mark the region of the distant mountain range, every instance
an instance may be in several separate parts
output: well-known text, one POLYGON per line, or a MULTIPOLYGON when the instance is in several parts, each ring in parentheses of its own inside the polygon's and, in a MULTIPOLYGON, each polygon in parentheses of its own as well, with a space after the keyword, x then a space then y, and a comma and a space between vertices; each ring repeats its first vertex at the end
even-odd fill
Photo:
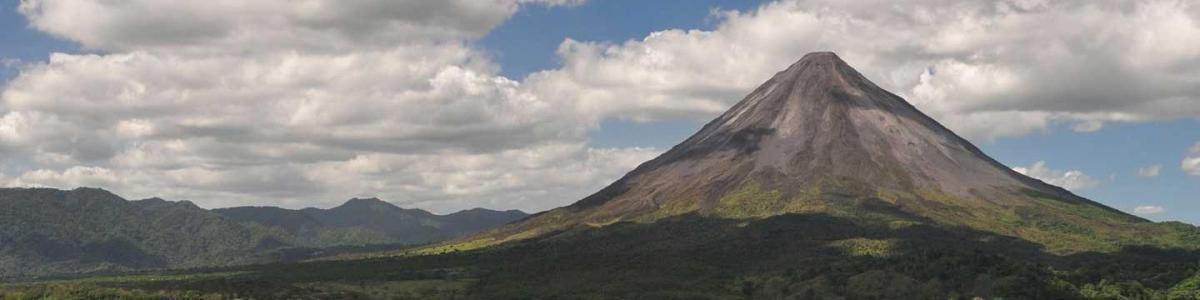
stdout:
POLYGON ((296 244, 316 247, 347 245, 390 244, 423 244, 458 237, 526 217, 525 213, 517 210, 497 211, 479 208, 461 211, 446 215, 436 215, 425 210, 401 208, 376 198, 361 199, 354 198, 337 207, 327 209, 309 208, 294 210, 272 207, 239 207, 214 209, 213 212, 233 221, 252 226, 263 226, 273 230, 278 230, 295 239, 296 244))
POLYGON ((90 188, 67 190, 40 188, 0 188, 0 277, 173 268, 184 268, 274 262, 285 259, 290 250, 351 246, 422 244, 454 238, 526 217, 522 211, 467 210, 447 215, 438 215, 419 209, 404 209, 378 199, 353 199, 340 206, 329 209, 310 208, 295 210, 272 207, 241 207, 206 210, 186 201, 171 202, 157 198, 129 201, 105 190, 90 188))

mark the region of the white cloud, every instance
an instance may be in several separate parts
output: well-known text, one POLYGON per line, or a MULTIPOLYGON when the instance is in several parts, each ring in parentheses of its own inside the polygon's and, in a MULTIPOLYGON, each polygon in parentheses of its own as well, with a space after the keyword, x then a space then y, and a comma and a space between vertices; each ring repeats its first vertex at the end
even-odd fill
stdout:
POLYGON ((1150 166, 1145 167, 1137 169, 1137 176, 1142 177, 1155 177, 1159 176, 1162 166, 1157 164, 1150 166))
POLYGON ((308 171, 309 176, 350 193, 378 194, 406 202, 458 206, 480 205, 538 210, 575 201, 600 188, 644 161, 658 154, 660 150, 639 148, 619 149, 590 149, 577 144, 555 144, 489 154, 443 153, 427 155, 370 154, 356 157, 348 161, 337 161, 318 164, 308 171))
POLYGON ((1200 176, 1200 143, 1198 143, 1190 149, 1190 153, 1181 163, 1181 169, 1185 172, 1191 175, 1196 176, 1200 176))
POLYGON ((641 39, 613 44, 567 40, 559 48, 564 68, 536 74, 527 82, 542 94, 578 96, 582 109, 634 120, 681 118, 709 119, 773 74, 810 51, 833 50, 880 85, 901 95, 954 130, 978 142, 1000 137, 1019 136, 1062 122, 1074 124, 1073 129, 1084 132, 1100 130, 1105 122, 1134 122, 1200 116, 1200 4, 1183 1, 922 1, 876 1, 786 0, 768 4, 749 12, 718 12, 721 22, 714 30, 664 30, 641 39))
POLYGON ((1099 120, 1086 120, 1078 123, 1072 126, 1072 130, 1076 132, 1094 132, 1098 131, 1103 128, 1104 123, 1099 120))
MULTIPOLYGON (((498 67, 471 44, 525 5, 579 5, 579 0, 393 1, 210 1, 202 3, 144 0, 116 1, 23 0, 19 9, 35 28, 81 44, 99 54, 54 54, 47 63, 25 65, 0 95, 0 166, 9 185, 97 185, 134 197, 165 196, 211 206, 255 204, 323 205, 356 195, 374 196, 440 210, 485 205, 536 210, 570 203, 658 152, 654 149, 589 149, 585 134, 606 117, 641 121, 680 118, 708 119, 727 108, 754 87, 807 52, 832 49, 877 83, 899 94, 961 134, 978 141, 1027 134, 1062 122, 1079 131, 1101 130, 1105 122, 1131 122, 1200 116, 1200 7, 1181 1, 1110 2, 948 1, 905 2, 797 0, 771 3, 749 12, 719 12, 715 30, 667 30, 622 43, 567 40, 557 49, 564 66, 517 81, 498 75, 498 67)), ((1078 171, 1059 172, 1036 165, 1025 170, 1070 189, 1086 189, 1098 183, 1078 171)), ((1182 166, 1200 176, 1200 156, 1182 166)))
POLYGON ((584 4, 588 0, 518 0, 519 3, 528 3, 541 4, 549 6, 578 6, 584 4))
POLYGON ((1191 175, 1196 176, 1200 176, 1200 157, 1186 157, 1181 163, 1181 169, 1185 172, 1191 175))
POLYGON ((215 1, 202 4, 144 0, 114 2, 24 0, 19 9, 35 28, 79 43, 102 54, 52 54, 48 62, 28 65, 0 92, 0 149, 5 185, 67 187, 100 186, 131 197, 159 196, 192 200, 204 206, 249 205, 328 206, 352 196, 374 196, 440 211, 477 206, 539 210, 575 201, 659 151, 639 148, 595 149, 586 147, 586 132, 594 123, 581 121, 571 99, 538 97, 518 82, 497 75, 498 67, 469 44, 512 15, 521 4, 578 5, 580 0, 394 1, 215 1))
POLYGON ((1014 167, 1013 170, 1017 172, 1072 191, 1076 192, 1098 186, 1101 182, 1080 171, 1076 170, 1070 170, 1064 171, 1051 169, 1046 166, 1044 161, 1039 161, 1028 167, 1014 167))
POLYGON ((26 172, 19 177, 11 179, 10 184, 18 186, 59 187, 68 186, 72 187, 87 186, 105 186, 120 185, 122 178, 114 174, 112 170, 99 167, 74 166, 60 172, 43 169, 34 170, 26 172))
POLYGON ((0 58, 0 69, 12 68, 21 64, 21 60, 13 58, 0 58))
POLYGON ((93 161, 119 155, 119 148, 134 141, 145 142, 170 141, 183 136, 193 139, 210 139, 233 146, 240 142, 253 147, 255 142, 304 144, 342 151, 410 151, 451 148, 511 148, 538 141, 579 137, 581 131, 545 102, 519 90, 519 83, 491 74, 489 68, 472 62, 473 51, 453 46, 436 47, 400 48, 377 52, 360 52, 334 56, 291 53, 279 56, 247 57, 223 57, 196 59, 140 53, 104 55, 53 55, 48 64, 31 68, 12 81, 4 94, 11 122, 52 124, 56 126, 31 126, 21 134, 50 137, 65 145, 35 144, 44 151, 80 150, 79 142, 96 142, 98 152, 82 155, 93 161), (185 74, 174 70, 191 70, 185 74))
POLYGON ((1143 206, 1138 206, 1134 209, 1134 213, 1146 215, 1156 214, 1160 214, 1165 212, 1164 208, 1160 206, 1145 205, 1143 206))
POLYGON ((315 0, 300 1, 272 0, 251 1, 221 0, 199 2, 150 0, 112 1, 22 0, 18 9, 36 29, 79 42, 85 47, 120 52, 136 50, 181 53, 226 53, 267 52, 289 49, 308 51, 348 51, 371 48, 389 48, 414 42, 454 42, 480 37, 513 14, 521 3, 556 5, 579 4, 579 0, 451 0, 434 1, 414 0, 363 0, 349 1, 315 0))

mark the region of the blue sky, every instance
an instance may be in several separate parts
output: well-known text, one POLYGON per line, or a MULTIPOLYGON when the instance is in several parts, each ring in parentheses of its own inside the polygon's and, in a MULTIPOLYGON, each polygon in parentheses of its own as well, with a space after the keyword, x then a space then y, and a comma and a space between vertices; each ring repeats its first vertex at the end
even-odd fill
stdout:
MULTIPOLYGON (((25 61, 43 61, 47 59, 49 52, 71 52, 76 51, 77 47, 71 43, 52 38, 35 30, 27 28, 27 23, 24 17, 15 10, 19 0, 2 0, 4 9, 0 11, 0 46, 0 58, 25 61)), ((16 74, 16 67, 11 64, 0 69, 0 79, 7 80, 16 74)))
MULTIPOLYGON (((670 88, 643 90, 626 87, 630 94, 619 101, 599 97, 591 107, 602 112, 548 118, 534 123, 561 124, 575 120, 587 120, 553 132, 533 134, 528 143, 540 145, 532 148, 488 144, 495 142, 486 136, 497 134, 492 131, 472 131, 481 127, 464 125, 460 134, 469 138, 449 143, 437 140, 409 142, 410 136, 423 136, 419 133, 392 137, 391 143, 377 145, 340 136, 332 131, 326 136, 306 137, 300 140, 312 154, 286 162, 270 162, 275 156, 244 150, 222 148, 221 141, 242 139, 260 132, 264 141, 291 135, 274 135, 279 131, 269 128, 230 128, 228 132, 247 132, 244 136, 218 135, 161 137, 162 143, 174 142, 173 148, 164 146, 152 149, 189 149, 177 156, 203 162, 212 169, 177 168, 155 173, 157 169, 134 169, 149 165, 179 165, 180 162, 130 163, 128 153, 150 149, 159 142, 142 136, 122 139, 130 128, 159 133, 150 129, 169 128, 169 121, 160 122, 141 116, 111 121, 117 133, 92 134, 82 131, 66 136, 45 135, 46 141, 23 141, 27 156, 5 159, 0 179, 16 184, 29 184, 68 187, 72 185, 97 185, 135 196, 152 196, 156 188, 181 186, 177 183, 154 181, 180 174, 193 174, 197 176, 218 176, 224 174, 254 174, 254 179, 227 181, 214 179, 186 187, 192 191, 166 195, 177 198, 191 198, 208 207, 251 204, 267 204, 287 206, 328 206, 351 196, 380 196, 400 204, 445 211, 474 206, 536 210, 568 203, 606 183, 640 161, 675 144, 694 132, 718 110, 712 108, 696 109, 679 109, 668 101, 661 105, 648 99, 678 97, 670 88), (343 190, 316 188, 303 193, 253 194, 245 190, 311 186, 343 186, 344 182, 315 175, 294 175, 313 174, 318 170, 357 168, 359 161, 370 161, 395 167, 384 171, 373 170, 380 177, 346 176, 361 181, 379 184, 343 190), (512 176, 537 176, 556 177, 565 173, 590 175, 542 184, 510 183, 512 176), (557 162, 536 161, 508 170, 496 171, 506 166, 503 161, 513 157, 557 157, 557 162), (325 147, 319 141, 325 137, 343 144, 363 144, 361 148, 325 147), (147 178, 128 181, 102 177, 106 174, 134 174, 147 178), (424 155, 450 161, 444 164, 428 165, 409 161, 430 161, 424 155), (98 152, 85 155, 77 152, 97 146, 98 152), (243 158, 229 158, 229 153, 252 153, 243 158), (314 160, 311 165, 297 166, 297 160, 314 160), (531 174, 529 164, 545 166, 531 174), (482 182, 478 188, 464 186, 471 181, 482 182), (55 144, 52 140, 70 140, 66 146, 55 144), (480 201, 481 195, 503 195, 480 201), (62 148, 74 149, 68 153, 49 150, 62 148), (399 175, 403 172, 426 174, 421 176, 399 175), (386 189, 379 186, 401 186, 405 189, 386 189), (432 148, 442 149, 451 148, 453 155, 432 148), (211 197, 229 200, 204 202, 211 197), (377 150, 388 147, 400 147, 404 149, 377 150), (328 161, 344 163, 342 168, 328 161), (605 162, 623 161, 617 165, 605 162), (204 154, 211 149, 216 154, 204 154)), ((12 62, 0 72, 0 80, 9 81, 22 71, 17 65, 41 66, 52 52, 80 53, 86 44, 90 52, 114 54, 101 56, 97 62, 109 63, 103 72, 132 72, 129 80, 106 78, 102 80, 71 72, 65 67, 55 76, 30 73, 30 82, 76 76, 76 87, 81 82, 116 82, 140 87, 147 97, 153 97, 157 88, 164 92, 156 95, 173 95, 174 86, 148 79, 138 81, 136 70, 147 65, 133 65, 141 59, 158 62, 186 62, 192 60, 210 64, 214 57, 225 59, 236 57, 241 60, 219 67, 207 68, 200 64, 187 64, 200 72, 208 69, 241 68, 253 70, 273 67, 274 57, 316 60, 330 54, 343 55, 345 61, 376 54, 373 49, 394 49, 383 54, 383 58, 402 56, 421 47, 408 45, 409 39, 429 39, 439 53, 448 53, 444 59, 432 54, 425 56, 430 61, 444 60, 452 68, 436 67, 413 76, 412 86, 425 85, 430 77, 467 73, 465 78, 502 78, 521 86, 513 87, 501 80, 497 93, 468 96, 473 99, 531 87, 529 93, 536 95, 560 82, 571 82, 586 92, 614 88, 610 86, 587 90, 590 78, 569 78, 570 67, 564 65, 564 61, 587 62, 620 70, 640 71, 639 66, 628 64, 646 53, 657 53, 681 59, 691 50, 673 47, 685 41, 696 41, 697 45, 720 44, 721 35, 727 32, 755 32, 772 29, 752 26, 768 18, 780 18, 777 23, 781 30, 806 26, 820 26, 824 16, 807 13, 818 10, 800 4, 770 6, 770 1, 684 0, 646 1, 620 0, 586 1, 577 6, 523 5, 514 11, 495 11, 446 12, 455 18, 478 18, 482 20, 501 20, 481 29, 471 24, 418 24, 418 26, 452 26, 448 36, 404 36, 392 41, 377 42, 373 40, 346 38, 347 46, 311 45, 302 37, 269 37, 280 39, 278 45, 301 45, 291 49, 276 49, 271 46, 255 46, 231 35, 228 39, 169 39, 156 35, 139 36, 142 32, 104 22, 118 22, 120 17, 137 18, 136 14, 123 14, 118 8, 93 12, 97 14, 111 13, 115 17, 98 21, 90 27, 55 27, 61 24, 45 20, 37 30, 22 13, 17 12, 18 0, 0 0, 0 58, 12 62), (485 60, 500 67, 493 75, 485 68, 471 67, 472 60, 485 60), (566 39, 580 41, 581 45, 563 54, 556 53, 566 39), (543 79, 527 80, 529 75, 541 71, 560 72, 545 77, 561 81, 543 79), (672 29, 682 29, 673 34, 645 40, 652 33, 672 29), (115 30, 132 30, 121 35, 105 36, 115 30), (437 44, 444 40, 459 41, 466 49, 452 43, 437 44), (53 38, 47 32, 58 32, 64 39, 53 38), (86 28, 102 28, 113 29, 90 31, 86 28), (588 52, 597 49, 610 51, 588 52), (320 55, 306 56, 310 52, 320 55), (362 51, 344 49, 369 49, 362 51), (124 53, 130 57, 119 58, 124 53)), ((1155 98, 1125 100, 1120 98, 1091 100, 1097 96, 1085 91, 1076 95, 1059 93, 1036 84, 1039 70, 1023 73, 999 74, 1010 76, 1026 76, 1033 79, 1015 82, 1012 90, 963 90, 971 84, 939 76, 954 76, 956 70, 968 69, 978 62, 950 56, 940 59, 923 58, 918 64, 897 58, 902 51, 889 50, 887 38, 875 38, 881 45, 826 40, 815 46, 804 45, 803 38, 813 30, 798 30, 784 33, 780 36, 796 36, 797 42, 763 45, 774 56, 746 62, 750 79, 729 78, 729 86, 712 86, 713 93, 698 96, 690 107, 718 107, 731 104, 754 81, 769 75, 811 48, 839 50, 849 62, 864 71, 867 76, 887 87, 898 87, 897 94, 921 98, 909 100, 921 107, 929 107, 928 112, 975 141, 987 153, 1007 165, 1030 169, 1041 161, 1043 176, 1069 176, 1069 171, 1080 172, 1086 176, 1075 191, 1079 194, 1125 211, 1132 211, 1139 206, 1160 206, 1164 212, 1138 214, 1154 220, 1179 220, 1200 224, 1200 177, 1188 175, 1181 167, 1181 160, 1194 155, 1189 149, 1200 141, 1200 123, 1192 113, 1194 107, 1155 98), (936 95, 948 94, 970 100, 968 104, 953 103, 941 105, 936 95), (1162 166, 1154 177, 1137 176, 1139 168, 1162 166), (1093 121, 1103 125, 1097 130, 1075 130, 1077 125, 1093 121), (1124 101, 1150 104, 1109 105, 1124 101), (923 93, 930 88, 939 89, 940 93, 923 93), (1078 100, 1062 101, 1044 95, 1078 100), (924 72, 928 78, 918 79, 924 72), (884 50, 859 49, 872 47, 884 50)), ((88 90, 64 96, 56 96, 51 89, 31 84, 13 89, 26 97, 45 96, 31 100, 22 98, 24 102, 88 97, 88 90)), ((1087 59, 1094 57, 1100 63, 1116 63, 1109 57, 1129 50, 1077 54, 1080 65, 1097 65, 1087 59)), ((499 120, 496 127, 503 132, 539 126, 533 123, 499 120)), ((964 43, 965 50, 991 54, 998 46, 986 43, 964 43)), ((888 36, 882 29, 841 28, 847 32, 888 36)), ((59 12, 47 8, 33 14, 51 21, 59 12)), ((703 78, 683 83, 669 82, 671 87, 704 84, 703 78)), ((849 15, 854 15, 856 7, 831 4, 832 10, 845 9, 849 15)), ((318 31, 314 34, 330 34, 338 42, 342 31, 318 31)), ((735 50, 711 49, 715 59, 735 50)), ((316 80, 318 86, 311 92, 320 95, 322 80, 309 78, 308 85, 316 80)), ((330 81, 328 90, 334 95, 342 85, 330 81)), ((254 91, 255 97, 272 97, 270 90, 254 91)), ((668 73, 661 65, 650 71, 669 75, 686 73, 668 73)), ((620 78, 602 81, 606 85, 621 85, 620 78)), ((1059 78, 1072 78, 1071 73, 1048 73, 1059 78)), ((355 112, 346 116, 374 116, 368 112, 355 112)), ((912 45, 900 43, 893 49, 912 49, 912 45)), ((1082 67, 1057 69, 1079 70, 1085 74, 1092 71, 1082 67)), ((171 20, 133 20, 144 22, 175 22, 171 20)), ((227 28, 257 25, 232 23, 227 28)), ((358 126, 367 121, 349 122, 345 126, 358 126)), ((912 28, 912 33, 924 30, 942 31, 926 28, 912 28)), ((279 95, 282 102, 296 95, 279 95)), ((402 78, 404 74, 379 73, 402 78)), ((60 124, 66 132, 75 127, 60 124)), ((314 69, 330 65, 314 63, 314 69)), ((744 70, 736 66, 725 66, 731 70, 744 70)), ((388 19, 383 23, 408 21, 388 19)), ((473 91, 480 88, 473 86, 462 90, 473 91)), ((122 85, 115 90, 128 90, 128 86, 122 85)), ((208 26, 188 23, 179 26, 208 26)), ((113 91, 115 88, 102 88, 97 91, 113 91)), ((708 90, 709 86, 699 86, 698 90, 708 90)), ((245 94, 229 94, 234 99, 245 94)), ((337 108, 322 107, 327 110, 342 111, 337 108)), ((1007 60, 997 59, 992 66, 1007 60)), ((1016 65, 1013 70, 1028 70, 1016 65)), ((296 145, 296 140, 281 145, 296 145)), ((1095 80, 1109 80, 1102 75, 1095 80)), ((378 72, 394 72, 389 68, 378 72)), ((397 90, 396 94, 412 94, 397 90)), ((396 85, 395 81, 380 84, 396 85)), ((353 169, 362 174, 370 172, 353 169)), ((468 109, 465 113, 477 113, 468 109)))
POLYGON ((713 10, 750 10, 765 2, 756 0, 746 1, 710 0, 681 1, 677 0, 658 1, 611 0, 587 2, 577 7, 533 7, 519 11, 513 18, 494 29, 478 42, 479 46, 491 53, 502 66, 502 74, 511 78, 519 79, 530 73, 556 67, 555 50, 564 39, 569 38, 577 40, 619 42, 631 39, 640 39, 653 32, 668 29, 711 29, 715 24, 712 14, 713 10))

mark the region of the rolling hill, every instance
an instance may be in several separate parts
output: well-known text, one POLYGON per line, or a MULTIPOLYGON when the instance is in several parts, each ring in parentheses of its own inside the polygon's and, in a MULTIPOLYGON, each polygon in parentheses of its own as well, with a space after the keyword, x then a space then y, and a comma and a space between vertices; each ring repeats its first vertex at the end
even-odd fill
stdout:
POLYGON ((289 210, 271 207, 248 207, 207 210, 186 201, 174 202, 156 198, 128 201, 105 190, 89 188, 66 190, 38 188, 0 189, 0 277, 58 274, 107 272, 152 269, 205 267, 274 262, 280 261, 288 249, 344 246, 421 244, 453 238, 524 217, 520 211, 496 211, 476 209, 443 216, 416 209, 403 209, 377 199, 355 199, 332 209, 289 210))
POLYGON ((275 207, 240 207, 213 209, 215 213, 244 224, 262 226, 285 232, 301 244, 316 247, 347 245, 392 244, 421 244, 461 237, 487 228, 521 219, 528 215, 518 210, 498 211, 479 208, 461 211, 446 215, 438 215, 419 209, 404 209, 376 198, 362 199, 355 198, 331 209, 308 208, 292 210, 275 207))

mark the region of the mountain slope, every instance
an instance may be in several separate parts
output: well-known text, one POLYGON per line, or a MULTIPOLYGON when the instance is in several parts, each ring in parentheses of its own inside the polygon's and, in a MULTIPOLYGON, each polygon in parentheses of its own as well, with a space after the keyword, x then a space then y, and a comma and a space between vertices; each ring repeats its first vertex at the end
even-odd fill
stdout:
POLYGON ((38 188, 34 189, 0 189, 0 276, 31 274, 71 273, 176 267, 191 267, 266 262, 256 254, 286 246, 283 242, 268 233, 248 228, 186 202, 169 202, 158 199, 127 201, 105 190, 82 188, 68 191, 38 188))
POLYGON ((363 199, 355 198, 337 207, 328 209, 308 208, 300 210, 291 210, 273 207, 241 207, 214 209, 213 211, 237 222, 255 224, 286 232, 304 244, 316 247, 346 245, 388 244, 420 244, 451 239, 526 217, 525 213, 516 210, 498 211, 477 208, 444 215, 436 215, 420 209, 405 209, 375 198, 363 199))
POLYGON ((471 248, 539 236, 580 226, 602 226, 619 222, 653 222, 667 217, 690 214, 719 218, 752 219, 791 213, 819 213, 899 227, 921 224, 961 226, 1038 242, 1055 252, 1112 251, 1125 244, 1176 244, 1179 236, 1145 220, 1080 197, 1065 190, 1012 171, 921 112, 901 98, 876 86, 831 52, 810 53, 786 69, 781 71, 694 135, 653 160, 648 161, 604 189, 569 206, 545 212, 524 220, 448 246, 455 249, 471 248), (870 207, 887 207, 892 213, 866 209, 870 207))
POLYGON ((478 209, 447 215, 435 215, 420 209, 403 209, 377 199, 354 199, 337 208, 293 210, 270 207, 246 207, 206 210, 186 201, 172 202, 156 198, 129 201, 102 189, 80 188, 68 191, 42 188, 0 188, 0 278, 16 276, 218 266, 274 262, 286 257, 289 248, 319 248, 341 246, 420 244, 450 239, 525 217, 520 211, 502 212, 478 209))

